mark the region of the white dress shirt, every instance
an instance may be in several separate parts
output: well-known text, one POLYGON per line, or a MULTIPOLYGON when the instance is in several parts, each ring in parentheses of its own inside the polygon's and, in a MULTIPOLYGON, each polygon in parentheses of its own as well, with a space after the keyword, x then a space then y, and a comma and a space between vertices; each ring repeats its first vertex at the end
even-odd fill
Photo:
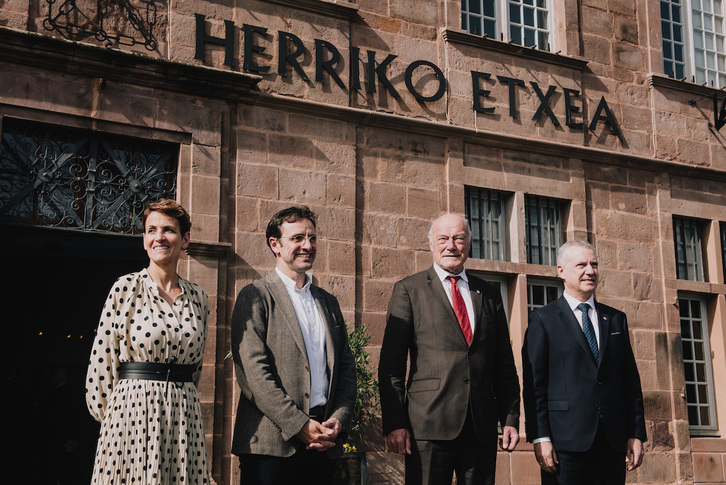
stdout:
POLYGON ((449 301, 453 308, 453 303, 451 291, 451 282, 446 278, 450 276, 458 276, 457 285, 462 296, 466 307, 468 317, 471 328, 472 335, 474 334, 476 322, 471 295, 469 287, 468 280, 465 270, 463 270, 458 274, 452 274, 445 270, 435 263, 434 262, 433 266, 442 284, 449 301))
POLYGON ((320 310, 317 306, 310 290, 312 279, 311 274, 306 274, 306 283, 300 290, 294 281, 276 268, 277 272, 284 284, 291 299, 304 339, 310 371, 311 384, 310 395, 310 408, 323 405, 327 402, 329 382, 327 370, 326 347, 326 336, 325 327, 320 310))

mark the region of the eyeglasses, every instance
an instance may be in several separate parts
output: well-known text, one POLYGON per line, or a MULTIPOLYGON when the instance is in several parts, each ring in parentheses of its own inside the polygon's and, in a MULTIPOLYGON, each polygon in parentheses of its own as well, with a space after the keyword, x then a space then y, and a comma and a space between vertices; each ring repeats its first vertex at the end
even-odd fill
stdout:
POLYGON ((317 244, 317 235, 295 235, 290 237, 280 237, 280 239, 287 239, 296 244, 303 244, 306 239, 312 244, 317 244))

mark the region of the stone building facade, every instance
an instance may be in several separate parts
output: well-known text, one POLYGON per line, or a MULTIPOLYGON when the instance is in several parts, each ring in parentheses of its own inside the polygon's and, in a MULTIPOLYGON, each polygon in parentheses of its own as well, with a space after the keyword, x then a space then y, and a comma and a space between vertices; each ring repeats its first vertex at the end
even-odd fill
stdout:
MULTIPOLYGON (((228 353, 230 313, 238 290, 273 269, 274 261, 265 246, 264 227, 271 213, 291 204, 307 204, 319 214, 319 254, 315 269, 316 282, 336 295, 351 326, 365 325, 372 335, 370 350, 375 363, 385 325, 386 306, 395 281, 432 264, 426 237, 430 221, 444 211, 467 215, 474 231, 474 248, 467 268, 499 286, 506 304, 517 364, 529 310, 560 295, 553 248, 571 238, 589 239, 599 250, 601 281, 597 299, 627 312, 645 398, 648 439, 644 466, 629 475, 628 482, 648 484, 726 484, 726 332, 726 97, 726 24, 721 0, 343 0, 41 1, 13 0, 0 4, 0 120, 1 126, 0 211, 5 253, 19 255, 15 264, 56 280, 83 271, 84 277, 59 289, 53 320, 21 314, 12 335, 19 344, 10 359, 17 368, 19 397, 39 394, 33 383, 40 365, 48 372, 63 365, 81 375, 88 350, 79 339, 93 330, 104 293, 121 270, 145 264, 134 231, 134 202, 167 191, 191 210, 193 241, 181 273, 204 287, 210 296, 212 313, 201 392, 213 479, 220 484, 238 483, 239 471, 230 450, 238 390, 228 353), (56 337, 48 323, 80 306, 90 308, 82 318, 66 317, 56 337), (104 181, 97 159, 115 165, 116 182, 104 181), (72 152, 82 161, 71 171, 61 168, 72 152), (101 287, 98 305, 83 291, 86 287, 101 287), (98 213, 120 212, 116 222, 98 213)), ((523 442, 515 452, 498 456, 498 483, 520 485, 539 483, 531 446, 523 442)), ((374 431, 368 439, 368 483, 402 483, 401 461, 384 453, 374 431)), ((14 283, 8 293, 26 299, 14 283)))

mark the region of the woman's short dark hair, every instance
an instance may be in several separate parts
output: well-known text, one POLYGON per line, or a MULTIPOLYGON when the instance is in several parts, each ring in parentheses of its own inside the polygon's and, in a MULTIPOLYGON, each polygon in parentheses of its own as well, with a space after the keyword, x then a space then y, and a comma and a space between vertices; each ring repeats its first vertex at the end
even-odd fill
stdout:
POLYGON ((293 223, 303 219, 307 219, 316 227, 316 214, 306 206, 293 206, 282 210, 273 215, 267 226, 266 235, 267 245, 271 248, 269 241, 271 237, 280 238, 282 234, 281 226, 284 222, 293 223))
POLYGON ((146 221, 151 212, 157 211, 162 213, 177 220, 179 224, 181 234, 184 235, 190 231, 191 225, 190 217, 187 211, 177 202, 171 199, 161 199, 152 203, 151 203, 144 209, 142 221, 145 232, 146 221))

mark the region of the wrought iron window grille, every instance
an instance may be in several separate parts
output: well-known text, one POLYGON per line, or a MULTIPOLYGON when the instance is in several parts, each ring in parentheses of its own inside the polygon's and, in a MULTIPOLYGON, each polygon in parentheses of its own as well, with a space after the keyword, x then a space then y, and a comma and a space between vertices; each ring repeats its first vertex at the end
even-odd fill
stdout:
POLYGON ((121 45, 132 46, 140 44, 150 51, 157 50, 158 43, 154 35, 154 28, 157 24, 157 7, 159 0, 125 0, 40 0, 47 5, 47 16, 43 21, 43 25, 46 30, 59 32, 71 40, 81 40, 89 38, 93 38, 111 47, 115 42, 121 45), (128 24, 127 30, 134 32, 134 36, 119 32, 123 26, 120 24, 128 24), (114 28, 107 26, 111 18, 117 19, 118 23, 114 28), (112 28, 117 32, 111 32, 112 28))
POLYGON ((118 233, 137 234, 143 232, 142 221, 143 210, 147 204, 158 199, 175 197, 179 146, 169 143, 143 140, 88 131, 7 119, 3 120, 2 144, 0 150, 0 221, 118 233))

